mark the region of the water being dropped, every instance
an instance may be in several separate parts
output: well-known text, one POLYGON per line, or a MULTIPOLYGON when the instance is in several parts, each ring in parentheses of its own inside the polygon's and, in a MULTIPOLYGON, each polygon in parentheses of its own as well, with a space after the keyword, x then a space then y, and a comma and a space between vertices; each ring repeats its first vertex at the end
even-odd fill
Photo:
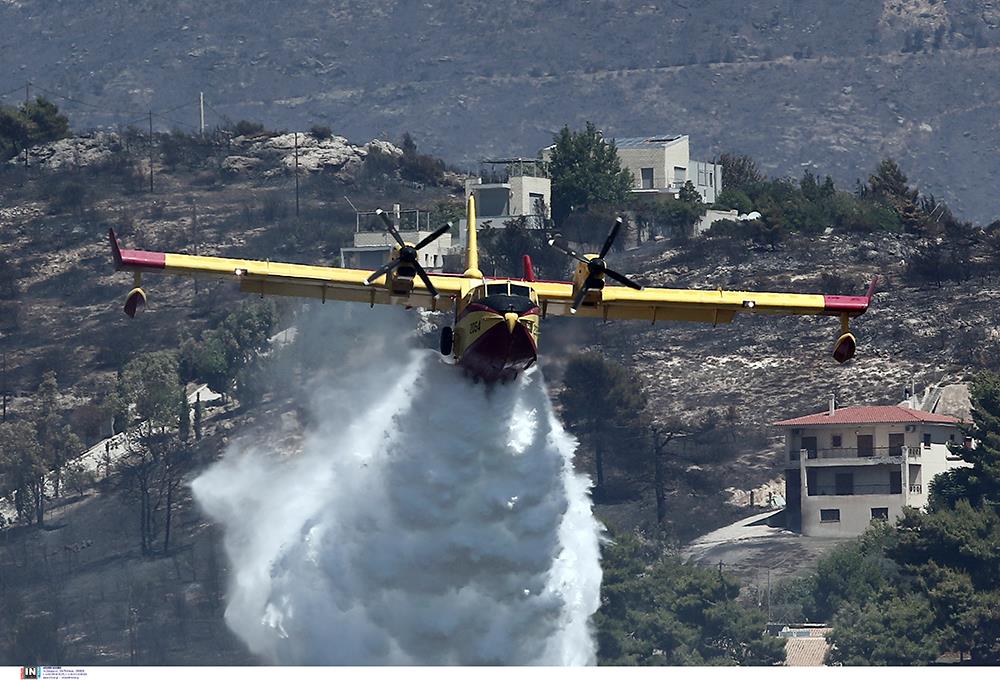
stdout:
POLYGON ((326 306, 302 332, 306 349, 313 333, 330 369, 316 373, 312 422, 300 455, 285 459, 247 443, 232 445, 223 459, 193 482, 195 496, 208 515, 222 525, 232 572, 226 615, 227 624, 264 660, 284 664, 589 664, 596 658, 589 620, 599 603, 599 526, 591 514, 588 480, 572 471, 571 459, 576 444, 555 418, 540 372, 530 371, 511 384, 489 387, 473 384, 431 350, 414 349, 407 335, 413 318, 395 309, 344 313, 345 307, 326 306), (359 342, 359 333, 376 341, 359 342))

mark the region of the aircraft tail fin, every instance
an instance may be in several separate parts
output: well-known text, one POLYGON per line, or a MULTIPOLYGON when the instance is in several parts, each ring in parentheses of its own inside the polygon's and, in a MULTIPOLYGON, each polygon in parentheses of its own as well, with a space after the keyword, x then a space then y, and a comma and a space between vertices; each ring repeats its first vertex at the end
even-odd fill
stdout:
POLYGON ((532 260, 529 254, 523 254, 523 262, 524 278, 526 281, 533 282, 535 281, 535 275, 532 260))
POLYGON ((483 274, 479 268, 477 237, 476 212, 474 195, 470 194, 467 204, 467 227, 468 231, 466 261, 466 269, 462 276, 469 278, 483 278, 483 274))

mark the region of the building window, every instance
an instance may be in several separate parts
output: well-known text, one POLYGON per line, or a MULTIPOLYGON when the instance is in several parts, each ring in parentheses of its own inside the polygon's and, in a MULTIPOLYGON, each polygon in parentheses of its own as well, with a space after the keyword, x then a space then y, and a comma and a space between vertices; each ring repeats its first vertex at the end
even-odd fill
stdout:
POLYGON ((837 434, 832 436, 832 447, 837 448, 842 447, 842 435, 837 434))
POLYGON ((714 187, 714 172, 710 172, 708 176, 709 180, 709 186, 714 187))
POLYGON ((871 510, 871 517, 874 521, 876 519, 883 520, 888 520, 888 507, 872 507, 871 510))
POLYGON ((641 177, 641 189, 653 189, 654 175, 654 169, 651 167, 640 169, 641 177))
POLYGON ((801 439, 801 449, 804 449, 808 451, 808 458, 813 459, 817 458, 818 447, 817 444, 817 437, 813 436, 803 436, 801 439))
POLYGON ((676 184, 682 185, 685 183, 687 178, 686 173, 686 168, 677 166, 674 166, 674 176, 676 184))
POLYGON ((820 509, 820 522, 840 522, 840 509, 820 509))
POLYGON ((529 192, 529 198, 531 209, 533 215, 543 215, 545 211, 545 202, 543 194, 529 192))
POLYGON ((847 472, 845 473, 835 473, 835 491, 836 495, 854 495, 854 477, 853 472, 847 472))
POLYGON ((923 446, 926 447, 930 447, 931 443, 931 434, 929 433, 924 433, 923 436, 923 446))

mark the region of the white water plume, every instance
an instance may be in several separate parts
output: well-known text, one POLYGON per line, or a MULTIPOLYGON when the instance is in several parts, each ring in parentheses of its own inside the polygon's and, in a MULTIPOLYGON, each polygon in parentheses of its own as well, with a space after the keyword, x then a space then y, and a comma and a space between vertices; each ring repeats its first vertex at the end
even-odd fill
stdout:
POLYGON ((302 454, 286 459, 250 445, 234 443, 221 461, 193 482, 195 496, 208 514, 223 526, 232 575, 225 620, 251 650, 271 662, 285 664, 593 664, 596 652, 588 620, 599 605, 599 526, 592 516, 587 479, 573 472, 570 460, 576 444, 556 420, 539 371, 531 370, 510 385, 475 385, 431 350, 412 348, 413 314, 398 310, 327 305, 316 308, 310 328, 301 328, 297 352, 313 344, 327 360, 313 382, 315 426, 306 431, 302 454))

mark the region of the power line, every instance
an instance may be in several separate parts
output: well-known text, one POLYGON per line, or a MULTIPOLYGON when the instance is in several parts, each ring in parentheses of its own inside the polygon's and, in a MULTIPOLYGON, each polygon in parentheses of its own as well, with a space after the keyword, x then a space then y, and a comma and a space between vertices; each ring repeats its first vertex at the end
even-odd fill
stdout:
POLYGON ((100 105, 94 104, 50 90, 35 83, 31 83, 35 88, 40 91, 51 96, 86 107, 96 112, 120 116, 127 115, 134 115, 140 112, 137 110, 126 109, 124 110, 110 110, 100 105))
POLYGON ((161 114, 167 114, 172 113, 181 109, 194 105, 194 102, 186 102, 170 109, 161 112, 161 114))
POLYGON ((154 111, 152 114, 155 117, 163 120, 173 124, 179 126, 187 127, 193 129, 197 129, 197 126, 193 125, 189 123, 178 121, 161 114, 154 111))
POLYGON ((6 92, 0 93, 0 97, 5 97, 15 92, 19 92, 22 88, 24 86, 19 86, 15 88, 6 92))
POLYGON ((205 107, 207 108, 220 119, 224 123, 228 123, 232 120, 227 116, 221 114, 216 110, 209 104, 205 102, 205 107))

